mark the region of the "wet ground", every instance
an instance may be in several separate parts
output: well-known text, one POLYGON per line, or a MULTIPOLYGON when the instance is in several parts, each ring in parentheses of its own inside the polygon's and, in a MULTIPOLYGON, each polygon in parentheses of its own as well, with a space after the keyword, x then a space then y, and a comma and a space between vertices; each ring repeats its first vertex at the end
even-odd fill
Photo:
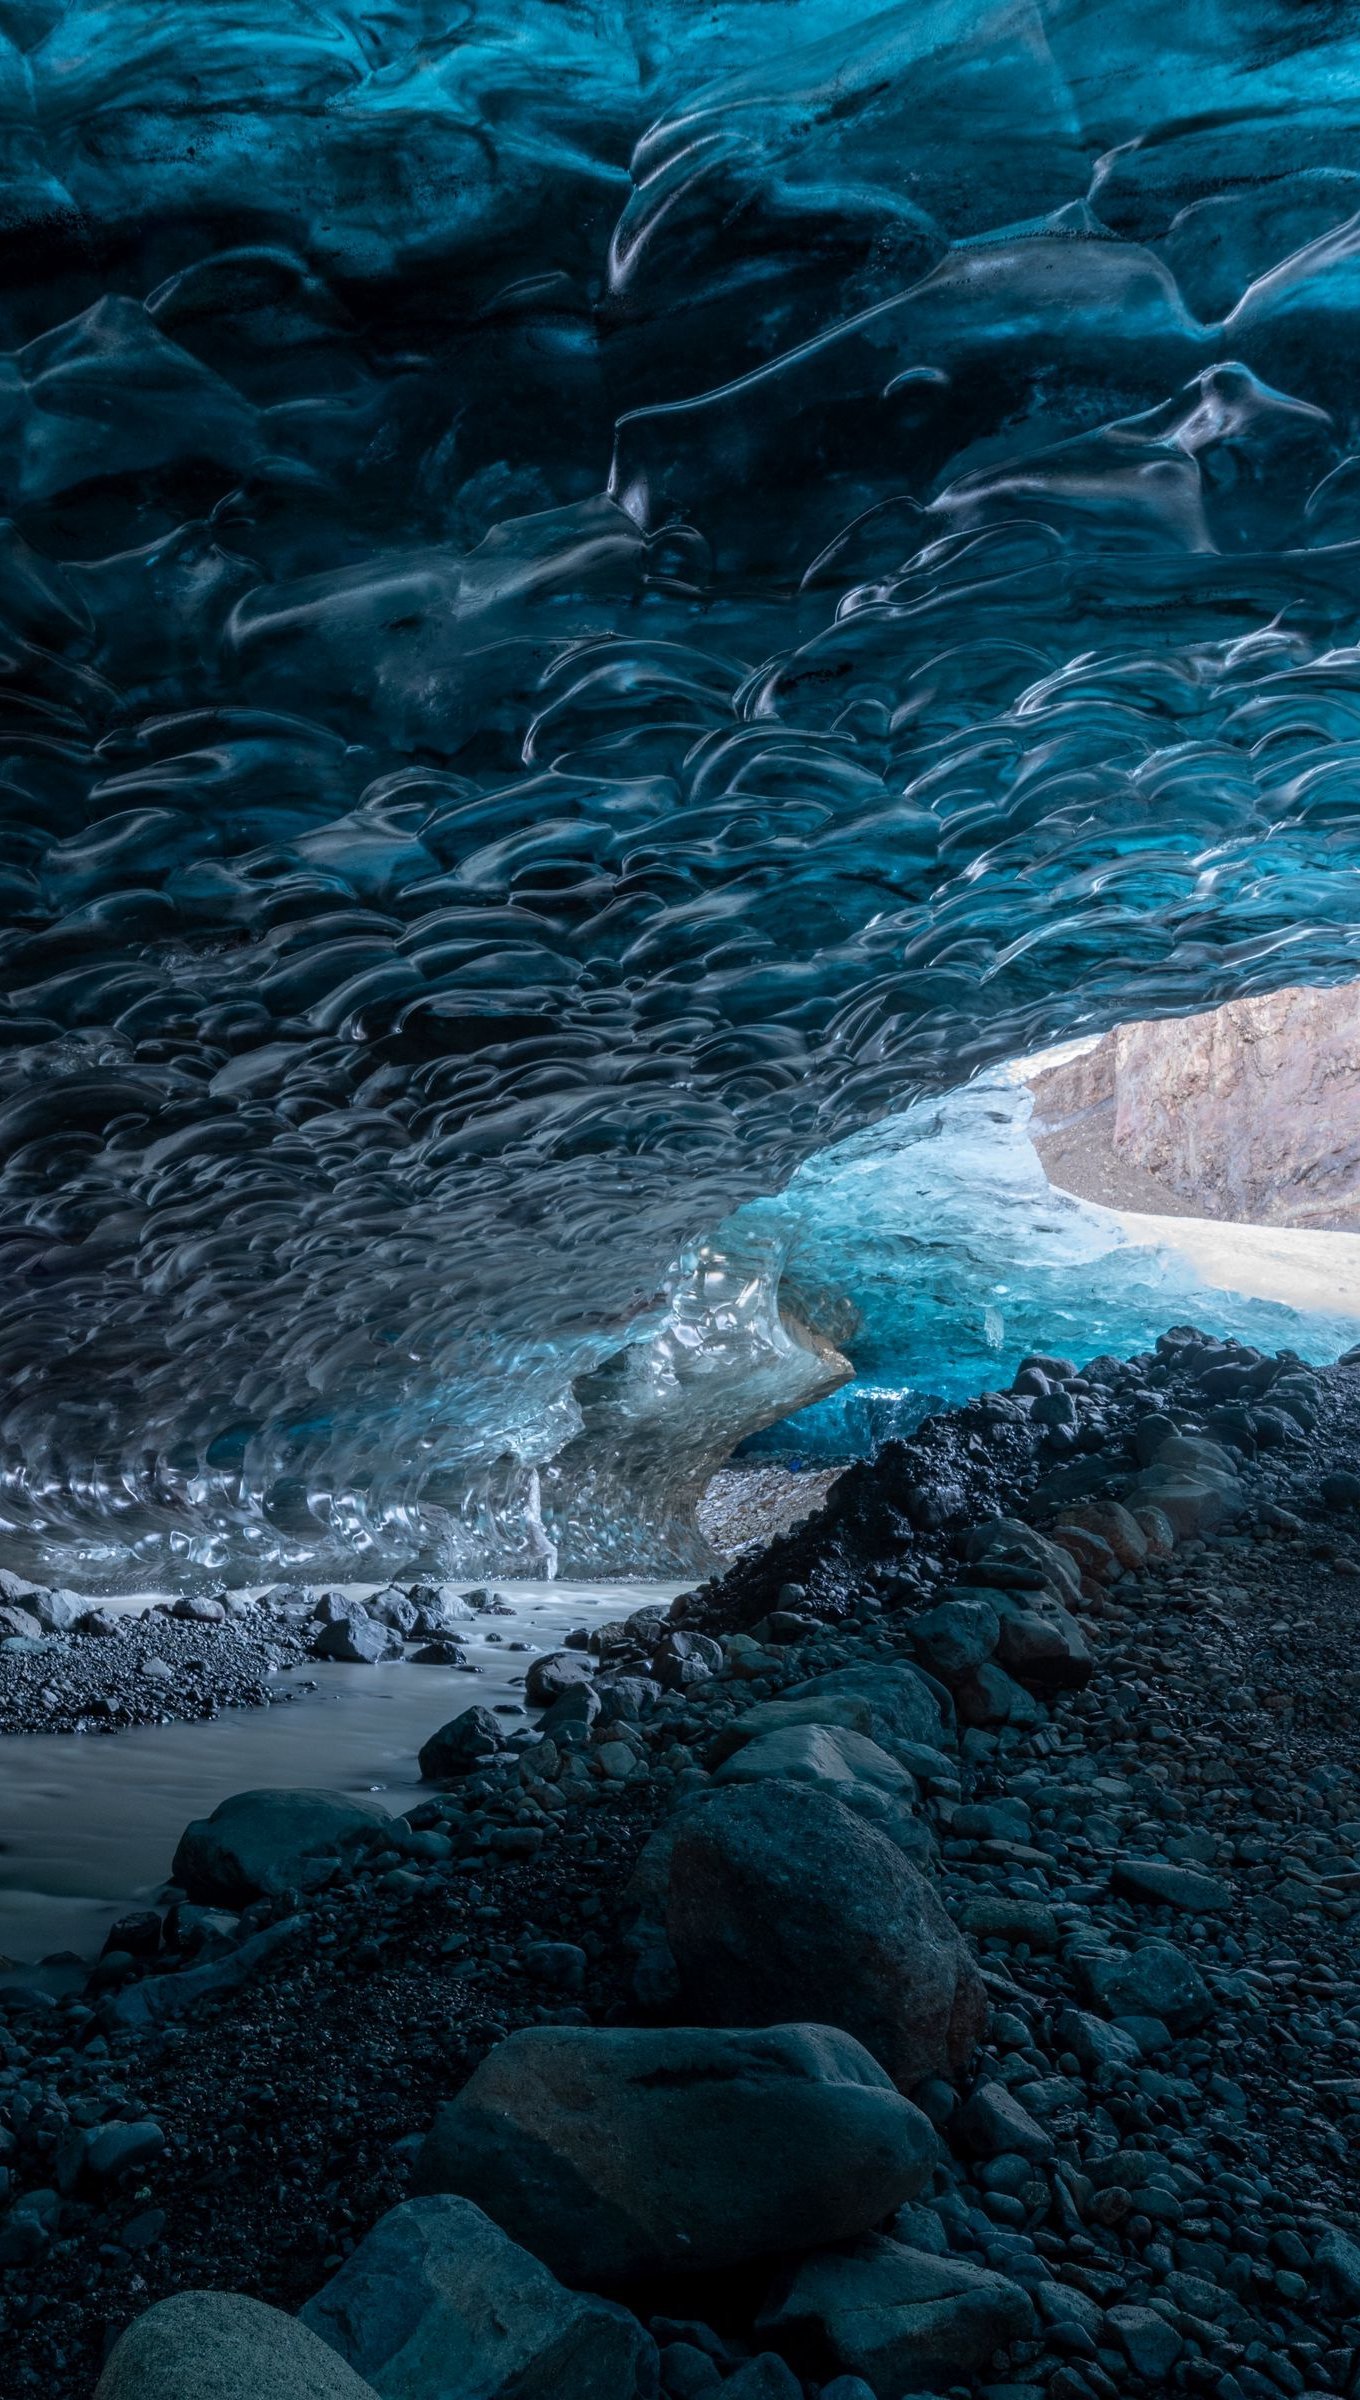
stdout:
MULTIPOLYGON (((232 1708, 204 1721, 137 1726, 111 1734, 21 1734, 0 1738, 0 1958, 32 1962, 60 1950, 96 1953, 110 1924, 128 1905, 151 1899, 164 1881, 182 1826, 237 1790, 266 1785, 313 1786, 372 1794, 397 1811, 409 1806, 419 1782, 416 1752, 434 1730, 473 1701, 505 1710, 519 1703, 529 1654, 556 1646, 571 1627, 653 1601, 669 1601, 682 1586, 667 1584, 497 1584, 515 1614, 459 1626, 459 1640, 475 1673, 402 1661, 369 1666, 312 1662, 274 1678, 275 1703, 267 1708, 232 1708)), ((149 1605, 146 1597, 109 1604, 129 1615, 149 1605)))

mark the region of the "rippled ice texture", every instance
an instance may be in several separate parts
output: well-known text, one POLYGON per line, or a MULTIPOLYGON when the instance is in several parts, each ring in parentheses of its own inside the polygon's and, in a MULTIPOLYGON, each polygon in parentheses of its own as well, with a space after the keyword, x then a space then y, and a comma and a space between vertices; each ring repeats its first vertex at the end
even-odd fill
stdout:
POLYGON ((1043 1039, 1355 969, 1360 21, 1343 9, 1175 0, 925 0, 877 11, 850 0, 331 0, 0 0, 4 240, 0 378, 3 984, 3 1509, 14 1559, 80 1554, 130 1574, 368 1554, 526 1567, 612 1558, 631 1501, 663 1513, 670 1458, 696 1459, 834 1373, 777 1315, 769 1256, 692 1270, 689 1244, 820 1146, 1043 1039))
POLYGON ((1330 1362, 1360 1340, 1360 1235, 1129 1216, 1086 1203, 1050 1186, 1027 1131, 1034 1101, 1016 1072, 1000 1071, 938 1101, 926 1100, 805 1164, 779 1198, 750 1204, 728 1230, 734 1246, 769 1241, 784 1259, 784 1288, 838 1333, 855 1368, 855 1380, 755 1439, 753 1451, 821 1459, 857 1454, 911 1430, 929 1411, 1008 1384, 1025 1353, 1048 1350, 1086 1361, 1101 1352, 1123 1357, 1149 1347, 1170 1323, 1190 1321, 1270 1351, 1288 1347, 1314 1363, 1330 1362), (1213 1281, 1198 1269, 1207 1250, 1213 1281))

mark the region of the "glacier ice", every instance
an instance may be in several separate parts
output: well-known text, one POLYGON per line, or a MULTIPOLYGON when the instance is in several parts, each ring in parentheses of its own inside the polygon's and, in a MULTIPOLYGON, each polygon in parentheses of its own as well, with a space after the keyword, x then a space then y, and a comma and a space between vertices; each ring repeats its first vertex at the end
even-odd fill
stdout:
POLYGON ((1360 24, 1272 0, 1134 1, 600 0, 0 0, 4 261, 0 274, 0 1356, 0 1533, 15 1560, 128 1574, 366 1559, 589 1566, 616 1557, 632 1492, 665 1517, 669 1474, 844 1374, 827 1339, 780 1312, 772 1254, 714 1234, 823 1147, 1046 1039, 1355 970, 1360 560, 1360 24))
POLYGON ((1146 1351, 1172 1322, 1211 1324, 1219 1335, 1323 1364, 1360 1342, 1360 1239, 1350 1233, 1177 1222, 1094 1207, 1050 1185, 1027 1131, 1033 1099, 1014 1067, 982 1074, 963 1090, 923 1101, 807 1161, 779 1196, 750 1203, 723 1229, 735 1252, 765 1250, 778 1261, 777 1288, 842 1342, 855 1374, 746 1442, 751 1452, 829 1460, 863 1452, 909 1431, 932 1409, 959 1404, 983 1389, 1006 1389, 1025 1354, 1046 1350, 1081 1359, 1146 1351))

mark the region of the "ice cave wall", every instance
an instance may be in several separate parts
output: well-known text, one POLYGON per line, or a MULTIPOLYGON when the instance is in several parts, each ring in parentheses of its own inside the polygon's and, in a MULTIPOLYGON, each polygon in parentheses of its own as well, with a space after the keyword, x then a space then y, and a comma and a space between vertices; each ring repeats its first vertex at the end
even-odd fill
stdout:
POLYGON ((687 1457, 739 1427, 742 1342, 764 1376, 755 1418, 839 1369, 779 1318, 767 1260, 729 1261, 715 1314, 694 1293, 695 1243, 823 1144, 1046 1037, 1355 973, 1360 25, 1267 1, 866 7, 853 0, 664 0, 339 0, 0 0, 4 245, 0 316, 0 1524, 9 1554, 126 1570, 427 1555, 478 1564, 603 1558, 631 1443, 657 1506, 670 1422, 687 1457))

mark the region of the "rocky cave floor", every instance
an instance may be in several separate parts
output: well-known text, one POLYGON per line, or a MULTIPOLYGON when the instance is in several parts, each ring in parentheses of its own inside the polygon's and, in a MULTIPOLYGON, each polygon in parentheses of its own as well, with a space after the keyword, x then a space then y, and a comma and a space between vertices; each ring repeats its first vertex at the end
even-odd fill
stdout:
MULTIPOLYGON (((476 1617, 506 1612, 493 1586, 463 1595, 450 1586, 418 1586, 370 1596, 363 1608, 335 1593, 333 1624, 317 1618, 315 1589, 281 1584, 250 1598, 224 1588, 135 1611, 115 1610, 74 1592, 35 1589, 0 1569, 0 1735, 28 1733, 114 1734, 131 1725, 202 1721, 230 1708, 294 1703, 310 1686, 278 1682, 279 1672, 314 1659, 360 1664, 404 1654, 466 1668, 458 1640, 476 1617), (357 1645, 350 1629, 365 1616, 369 1622, 357 1645)), ((721 1469, 711 1478, 699 1507, 700 1529, 712 1549, 728 1560, 757 1548, 819 1508, 845 1464, 791 1471, 779 1461, 721 1469)))
MULTIPOLYGON (((1142 1360, 1075 1378, 1044 1366, 844 1475, 820 1514, 676 1605, 676 1630, 638 1624, 598 1655, 566 1651, 547 1739, 476 1755, 392 1827, 232 1914, 129 1925, 81 1992, 60 1998, 10 1983, 0 2004, 0 2342, 7 2391, 87 2400, 121 2328, 164 2294, 204 2285, 299 2309, 410 2192, 414 2159, 436 2109, 516 2029, 772 2021, 758 1999, 774 1975, 787 2019, 834 2019, 890 2060, 935 2128, 936 2162, 862 2272, 882 2285, 869 2313, 797 2296, 810 2262, 741 2259, 687 2279, 659 2268, 610 2287, 652 2336, 594 2383, 519 2364, 515 2394, 629 2400, 659 2386, 676 2400, 899 2400, 908 2391, 1082 2400, 1171 2389, 1242 2400, 1360 2392, 1360 1793, 1354 1735, 1360 1660, 1360 1369, 1313 1372, 1173 1336, 1142 1360), (855 1709, 825 1709, 836 1759, 796 1725, 763 1796, 852 1816, 868 1874, 926 1876, 975 1955, 991 2011, 982 2036, 902 2071, 888 1965, 860 1929, 836 1944, 835 1887, 810 1850, 767 1866, 781 1897, 729 1941, 721 1976, 680 1952, 649 1971, 643 1845, 761 1786, 730 1778, 742 1717, 812 1678, 862 1668, 874 1739, 854 1733, 855 1709), (908 1661, 928 1667, 953 1696, 934 1746, 872 1697, 908 1661), (743 1974, 753 2002, 745 2019, 729 2003, 743 1974)), ((513 2388, 487 2367, 478 2394, 513 2388)))

